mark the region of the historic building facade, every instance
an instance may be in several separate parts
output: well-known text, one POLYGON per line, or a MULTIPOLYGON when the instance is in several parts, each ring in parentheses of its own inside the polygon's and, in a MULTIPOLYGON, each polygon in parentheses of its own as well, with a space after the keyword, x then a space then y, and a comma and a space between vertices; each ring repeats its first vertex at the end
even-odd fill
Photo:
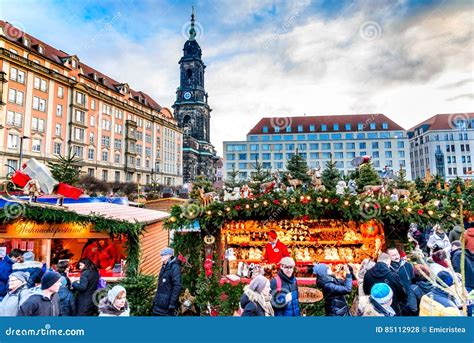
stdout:
POLYGON ((204 81, 204 75, 206 66, 202 60, 202 51, 196 39, 196 33, 194 25, 194 11, 191 17, 191 26, 189 32, 189 39, 185 42, 183 50, 183 55, 179 62, 180 68, 180 84, 176 92, 176 100, 173 106, 174 112, 179 126, 183 131, 183 174, 184 182, 191 182, 199 175, 204 175, 209 181, 215 181, 216 168, 216 164, 218 160, 214 146, 210 142, 210 117, 211 109, 208 104, 208 95, 205 90, 204 81))
POLYGON ((2 73, 0 85, 0 179, 4 179, 8 173, 19 166, 20 155, 24 160, 33 157, 43 162, 56 159, 58 155, 67 155, 69 149, 82 159, 82 171, 107 182, 135 182, 145 185, 153 182, 177 186, 182 184, 182 154, 183 138, 182 131, 170 110, 161 106, 146 93, 134 90, 125 82, 118 82, 82 62, 78 56, 68 54, 49 45, 1 20, 0 23, 0 69, 2 73))

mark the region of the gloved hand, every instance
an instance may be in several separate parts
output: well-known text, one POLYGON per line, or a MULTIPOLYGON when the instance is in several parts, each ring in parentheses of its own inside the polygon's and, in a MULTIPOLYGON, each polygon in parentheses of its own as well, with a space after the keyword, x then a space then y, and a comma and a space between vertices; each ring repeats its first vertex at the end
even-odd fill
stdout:
POLYGON ((289 294, 286 294, 285 298, 285 302, 288 303, 292 301, 292 293, 287 293, 289 294))

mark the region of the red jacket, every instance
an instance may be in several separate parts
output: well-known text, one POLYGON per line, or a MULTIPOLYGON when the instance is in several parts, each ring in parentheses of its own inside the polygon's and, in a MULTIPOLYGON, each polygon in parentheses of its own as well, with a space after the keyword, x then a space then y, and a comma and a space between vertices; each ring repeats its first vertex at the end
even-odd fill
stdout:
POLYGON ((114 246, 110 244, 111 245, 107 245, 104 249, 98 251, 98 268, 101 269, 105 269, 108 267, 113 268, 115 263, 115 258, 116 254, 114 246))
POLYGON ((278 240, 277 240, 275 245, 273 248, 271 243, 267 243, 263 257, 265 261, 269 263, 273 263, 278 264, 284 256, 285 257, 290 257, 290 255, 286 246, 278 240))
POLYGON ((85 248, 81 257, 81 259, 83 258, 87 258, 91 261, 97 266, 98 266, 98 244, 95 242, 93 242, 85 248))

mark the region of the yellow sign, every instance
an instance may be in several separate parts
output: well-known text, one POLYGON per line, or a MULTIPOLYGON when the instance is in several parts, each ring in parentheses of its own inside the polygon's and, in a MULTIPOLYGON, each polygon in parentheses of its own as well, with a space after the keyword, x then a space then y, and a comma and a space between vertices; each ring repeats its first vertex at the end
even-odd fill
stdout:
POLYGON ((54 223, 50 224, 46 223, 41 224, 31 221, 17 221, 10 224, 0 226, 0 238, 27 238, 31 239, 37 238, 41 239, 50 238, 110 238, 109 234, 100 232, 93 231, 93 224, 69 223, 60 223, 62 224, 54 223))

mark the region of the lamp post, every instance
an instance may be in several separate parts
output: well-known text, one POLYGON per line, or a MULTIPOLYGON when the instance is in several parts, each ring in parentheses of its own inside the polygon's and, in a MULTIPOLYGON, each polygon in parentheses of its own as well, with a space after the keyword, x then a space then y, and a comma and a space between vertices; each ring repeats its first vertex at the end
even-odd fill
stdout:
POLYGON ((19 168, 20 170, 22 166, 23 150, 23 140, 28 139, 29 139, 29 137, 24 135, 20 137, 20 147, 19 164, 19 168))

